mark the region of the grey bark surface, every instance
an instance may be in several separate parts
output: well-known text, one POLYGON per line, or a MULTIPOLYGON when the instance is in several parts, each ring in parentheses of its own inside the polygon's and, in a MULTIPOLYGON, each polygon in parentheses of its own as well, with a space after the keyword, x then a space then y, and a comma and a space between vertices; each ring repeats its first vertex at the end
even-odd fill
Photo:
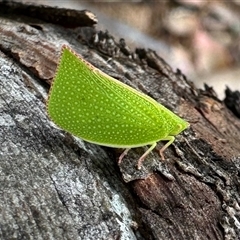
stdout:
POLYGON ((197 89, 179 72, 175 72, 159 57, 151 50, 138 49, 135 53, 127 48, 122 42, 116 43, 110 34, 96 32, 92 26, 69 29, 33 18, 15 17, 10 14, 0 16, 0 231, 0 239, 188 239, 238 239, 240 235, 240 198, 239 194, 240 130, 240 121, 214 96, 214 92, 210 87, 202 91, 197 89), (118 167, 117 159, 122 150, 101 147, 78 139, 58 128, 47 117, 45 104, 50 83, 54 75, 63 43, 67 44, 95 66, 110 75, 149 95, 190 122, 191 127, 178 136, 175 142, 166 152, 166 162, 160 162, 157 151, 153 151, 147 158, 141 171, 136 170, 137 160, 146 148, 132 149, 118 167))

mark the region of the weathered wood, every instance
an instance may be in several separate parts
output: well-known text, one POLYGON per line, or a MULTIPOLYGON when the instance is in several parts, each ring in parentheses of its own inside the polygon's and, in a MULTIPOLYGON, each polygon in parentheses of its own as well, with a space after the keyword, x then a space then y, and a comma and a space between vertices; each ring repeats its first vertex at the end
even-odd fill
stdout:
POLYGON ((68 29, 33 19, 23 20, 19 18, 13 21, 10 14, 8 18, 0 16, 0 171, 0 216, 0 239, 187 239, 238 239, 240 226, 239 220, 239 183, 240 121, 214 96, 214 92, 208 88, 204 91, 197 90, 180 72, 174 73, 170 67, 151 50, 138 49, 134 54, 123 42, 117 44, 110 34, 98 32, 92 27, 83 27, 76 29, 68 29), (167 161, 159 162, 158 152, 150 154, 140 172, 136 168, 137 159, 145 149, 141 148, 131 150, 119 167, 116 160, 121 152, 84 142, 69 135, 50 122, 46 114, 45 103, 48 88, 55 71, 62 43, 70 45, 87 60, 105 72, 148 94, 186 119, 191 123, 191 127, 178 137, 174 144, 166 152, 167 161))
POLYGON ((95 15, 91 12, 87 10, 82 10, 82 11, 71 9, 66 9, 60 8, 41 5, 41 6, 37 5, 22 3, 21 2, 7 1, 2 0, 0 3, 0 13, 9 16, 20 15, 23 17, 31 17, 51 23, 58 24, 66 27, 73 28, 81 26, 91 26, 97 23, 97 19, 95 15))

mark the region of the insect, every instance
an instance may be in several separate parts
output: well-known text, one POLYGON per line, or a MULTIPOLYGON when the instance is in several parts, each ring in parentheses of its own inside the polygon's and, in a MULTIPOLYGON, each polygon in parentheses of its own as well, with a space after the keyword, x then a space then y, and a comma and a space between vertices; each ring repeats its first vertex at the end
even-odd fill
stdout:
POLYGON ((144 146, 151 145, 149 149, 139 158, 137 166, 140 170, 143 161, 146 157, 155 147, 158 141, 168 141, 159 152, 162 159, 164 159, 163 151, 175 140, 174 136, 178 134, 188 127, 189 123, 182 119, 166 108, 148 96, 109 76, 86 61, 67 46, 62 46, 62 52, 56 73, 52 83, 48 99, 47 110, 51 120, 64 130, 86 141, 99 145, 126 149, 119 158, 119 164, 129 149, 144 146))

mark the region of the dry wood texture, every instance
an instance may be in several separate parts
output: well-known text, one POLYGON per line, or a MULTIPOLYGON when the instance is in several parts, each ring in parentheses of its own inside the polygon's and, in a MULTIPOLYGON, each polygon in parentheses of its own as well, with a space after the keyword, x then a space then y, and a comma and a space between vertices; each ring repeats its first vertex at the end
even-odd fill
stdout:
MULTIPOLYGON (((0 235, 1 239, 162 239, 238 239, 240 235, 240 197, 239 193, 240 133, 240 120, 231 113, 214 95, 213 89, 206 87, 205 91, 198 90, 179 72, 175 72, 159 57, 151 50, 138 49, 132 52, 123 41, 117 43, 110 34, 96 31, 93 26, 83 26, 71 29, 45 21, 18 15, 8 10, 8 14, 0 14, 0 235), (54 126, 47 117, 45 103, 49 86, 55 71, 62 44, 68 44, 94 65, 110 75, 146 93, 190 122, 191 127, 178 137, 174 144, 166 151, 166 162, 160 162, 157 152, 150 153, 141 171, 136 170, 136 161, 145 149, 142 148, 131 150, 119 167, 116 160, 121 151, 90 144, 77 139, 54 126)), ((52 14, 51 10, 45 9, 46 14, 52 14)), ((36 7, 36 12, 42 7, 36 7)))

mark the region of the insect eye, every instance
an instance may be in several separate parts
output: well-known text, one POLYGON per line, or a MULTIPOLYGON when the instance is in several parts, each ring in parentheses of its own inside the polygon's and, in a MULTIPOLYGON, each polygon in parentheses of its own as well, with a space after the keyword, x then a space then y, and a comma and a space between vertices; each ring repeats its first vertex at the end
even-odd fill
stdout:
POLYGON ((174 136, 178 134, 182 131, 183 127, 180 123, 176 123, 178 124, 174 125, 174 127, 170 133, 171 136, 174 136))

